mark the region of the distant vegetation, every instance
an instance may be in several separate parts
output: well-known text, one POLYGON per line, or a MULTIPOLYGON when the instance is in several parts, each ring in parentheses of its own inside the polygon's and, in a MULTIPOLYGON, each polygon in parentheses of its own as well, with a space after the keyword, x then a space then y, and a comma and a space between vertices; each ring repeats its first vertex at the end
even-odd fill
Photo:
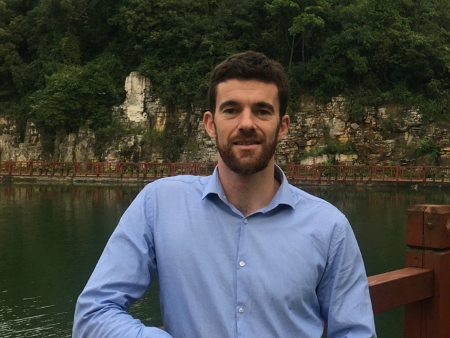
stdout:
POLYGON ((83 124, 108 135, 112 119, 110 107, 124 100, 124 79, 133 69, 150 78, 155 92, 165 105, 192 110, 200 106, 204 107, 209 74, 211 67, 232 53, 248 50, 261 51, 285 65, 291 79, 293 95, 292 109, 298 102, 299 93, 310 94, 324 102, 337 95, 344 96, 354 119, 359 119, 366 105, 377 106, 387 102, 419 107, 428 119, 441 120, 450 118, 450 0, 292 0, 0 0, 0 114, 8 114, 23 120, 34 117, 47 135, 54 135, 57 130, 73 131, 83 124))

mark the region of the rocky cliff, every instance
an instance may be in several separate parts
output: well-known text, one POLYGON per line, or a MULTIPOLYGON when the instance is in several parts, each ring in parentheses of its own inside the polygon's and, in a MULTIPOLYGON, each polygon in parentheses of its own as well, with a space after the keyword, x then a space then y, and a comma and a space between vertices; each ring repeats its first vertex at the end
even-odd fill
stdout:
MULTIPOLYGON (((304 163, 341 162, 361 164, 433 164, 437 161, 442 165, 450 165, 450 139, 448 133, 450 123, 446 122, 433 123, 424 122, 419 111, 395 106, 380 107, 376 109, 371 107, 366 108, 363 117, 356 120, 351 118, 346 109, 345 99, 336 97, 328 105, 321 104, 309 97, 302 97, 299 109, 291 114, 291 125, 289 134, 279 145, 276 154, 277 163, 304 163), (330 151, 330 146, 334 146, 334 151, 330 151)), ((61 161, 84 161, 99 160, 116 161, 120 160, 153 162, 169 159, 187 162, 215 162, 217 158, 214 141, 203 131, 202 118, 203 110, 199 109, 189 112, 163 106, 153 94, 150 80, 133 71, 125 80, 126 98, 121 106, 112 108, 115 119, 122 126, 121 133, 105 147, 101 153, 96 152, 96 135, 88 127, 80 128, 79 133, 64 135, 55 139, 53 159, 61 161)), ((39 129, 34 121, 28 121, 24 133, 20 134, 16 120, 0 115, 0 160, 40 160, 49 158, 45 154, 39 129)))

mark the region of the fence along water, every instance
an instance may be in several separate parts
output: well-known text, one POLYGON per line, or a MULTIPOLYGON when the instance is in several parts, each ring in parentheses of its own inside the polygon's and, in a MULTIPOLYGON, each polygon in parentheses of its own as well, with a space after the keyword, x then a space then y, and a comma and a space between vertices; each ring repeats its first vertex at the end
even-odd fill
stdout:
MULTIPOLYGON (((174 162, 160 163, 138 162, 85 162, 29 161, 0 161, 0 176, 80 177, 94 177, 136 179, 154 179, 171 176, 188 174, 195 175, 211 175, 217 163, 188 163, 174 162)), ((381 181, 404 182, 439 182, 446 183, 450 182, 450 167, 432 166, 398 166, 358 165, 322 165, 282 164, 281 167, 292 184, 307 181, 358 181, 362 182, 381 181)))

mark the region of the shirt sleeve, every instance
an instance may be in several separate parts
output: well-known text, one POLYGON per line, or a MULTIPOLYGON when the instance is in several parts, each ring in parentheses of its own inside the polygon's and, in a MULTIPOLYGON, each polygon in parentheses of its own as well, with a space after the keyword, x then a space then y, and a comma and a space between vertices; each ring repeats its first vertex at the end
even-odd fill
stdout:
POLYGON ((367 278, 361 254, 353 232, 346 218, 342 216, 342 221, 338 223, 334 230, 330 245, 327 264, 323 275, 317 290, 322 313, 324 317, 328 322, 327 338, 376 338, 372 306, 369 293, 367 278))
POLYGON ((73 328, 73 338, 80 338, 167 338, 171 337, 168 333, 155 327, 147 327, 139 320, 128 314, 127 309, 147 291, 156 271, 156 262, 153 235, 149 220, 148 195, 148 187, 142 190, 124 214, 108 242, 87 284, 79 297, 76 305, 73 328))

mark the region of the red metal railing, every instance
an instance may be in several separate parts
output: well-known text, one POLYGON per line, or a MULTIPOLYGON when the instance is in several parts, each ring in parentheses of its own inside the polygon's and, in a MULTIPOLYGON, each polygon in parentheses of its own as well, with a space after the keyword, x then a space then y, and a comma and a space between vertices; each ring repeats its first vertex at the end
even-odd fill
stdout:
POLYGON ((0 161, 0 175, 21 176, 36 176, 59 177, 99 177, 122 178, 159 178, 163 177, 187 174, 198 175, 210 175, 213 171, 216 165, 215 163, 177 163, 119 162, 81 162, 31 161, 0 161))
MULTIPOLYGON (((80 177, 142 178, 156 178, 186 174, 199 175, 208 175, 212 173, 216 165, 215 163, 183 163, 115 162, 78 162, 34 161, 0 161, 0 175, 23 176, 80 177)), ((387 166, 365 165, 315 165, 285 164, 280 165, 291 182, 314 181, 398 181, 423 182, 450 182, 450 167, 428 166, 387 166)))
POLYGON ((450 167, 430 166, 387 166, 365 165, 310 165, 289 164, 281 166, 289 179, 296 181, 305 181, 309 180, 318 181, 388 181, 445 182, 450 182, 450 167))

